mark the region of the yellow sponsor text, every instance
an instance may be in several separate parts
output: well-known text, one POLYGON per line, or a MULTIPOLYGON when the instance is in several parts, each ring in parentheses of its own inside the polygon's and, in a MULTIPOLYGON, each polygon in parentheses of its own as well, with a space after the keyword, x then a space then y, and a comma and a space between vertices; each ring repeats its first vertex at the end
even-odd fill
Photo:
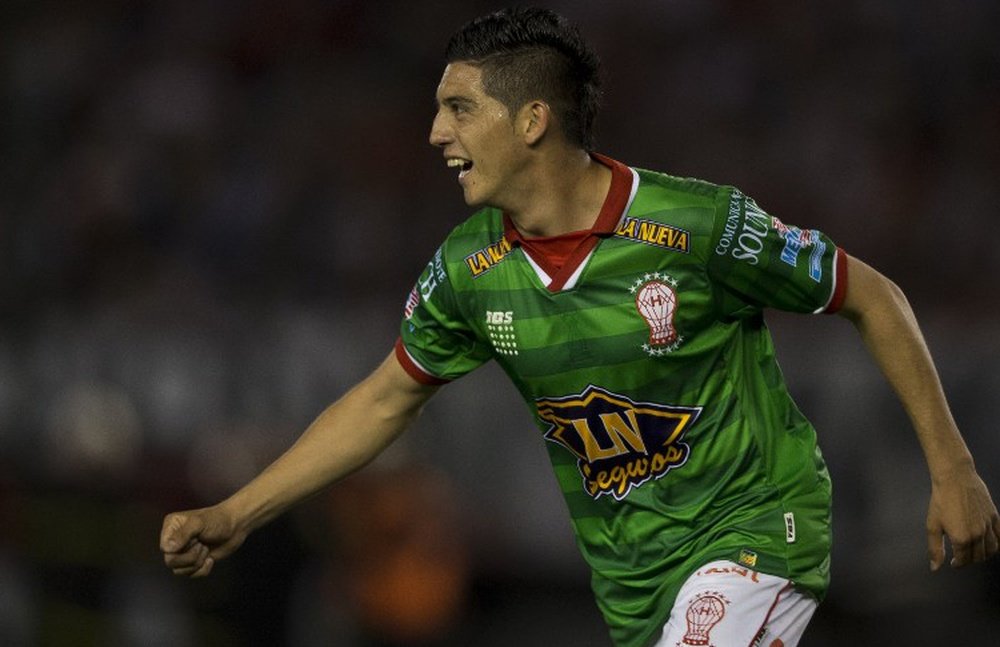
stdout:
POLYGON ((466 256, 464 260, 474 278, 477 278, 494 267, 511 251, 512 247, 506 237, 502 237, 499 241, 476 251, 466 256))
POLYGON ((615 232, 615 235, 642 243, 666 248, 687 253, 690 247, 690 235, 688 231, 659 222, 631 217, 625 217, 615 232))

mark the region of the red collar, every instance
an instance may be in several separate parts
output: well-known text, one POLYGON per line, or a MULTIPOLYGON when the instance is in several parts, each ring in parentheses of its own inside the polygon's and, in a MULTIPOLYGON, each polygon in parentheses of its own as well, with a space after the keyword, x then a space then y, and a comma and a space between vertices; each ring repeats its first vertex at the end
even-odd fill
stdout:
MULTIPOLYGON (((611 158, 597 153, 590 153, 592 158, 612 170, 612 178, 610 187, 600 212, 591 230, 592 234, 600 236, 608 236, 614 233, 630 198, 633 178, 632 173, 626 165, 611 158)), ((504 230, 504 236, 511 245, 518 245, 524 238, 514 225, 512 220, 505 212, 503 216, 504 230)))

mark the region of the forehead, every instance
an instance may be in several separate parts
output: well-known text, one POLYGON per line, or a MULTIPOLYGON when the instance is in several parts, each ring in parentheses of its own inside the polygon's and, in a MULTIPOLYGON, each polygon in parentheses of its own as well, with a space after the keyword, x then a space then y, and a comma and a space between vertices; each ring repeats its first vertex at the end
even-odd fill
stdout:
POLYGON ((486 95, 482 83, 482 69, 468 63, 455 62, 447 65, 437 89, 436 99, 441 102, 447 99, 460 97, 469 98, 481 98, 486 95))

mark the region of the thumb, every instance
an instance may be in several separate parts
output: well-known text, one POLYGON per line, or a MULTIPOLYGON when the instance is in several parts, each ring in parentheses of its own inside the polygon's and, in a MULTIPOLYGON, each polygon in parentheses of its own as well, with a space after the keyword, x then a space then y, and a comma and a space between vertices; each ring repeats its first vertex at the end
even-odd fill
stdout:
POLYGON ((189 512, 167 514, 164 520, 160 538, 160 546, 162 551, 169 553, 181 551, 204 530, 204 522, 200 515, 189 512))
POLYGON ((944 561, 944 538, 942 529, 939 524, 929 525, 927 531, 928 551, 928 555, 930 562, 930 567, 931 571, 937 571, 942 565, 944 561))

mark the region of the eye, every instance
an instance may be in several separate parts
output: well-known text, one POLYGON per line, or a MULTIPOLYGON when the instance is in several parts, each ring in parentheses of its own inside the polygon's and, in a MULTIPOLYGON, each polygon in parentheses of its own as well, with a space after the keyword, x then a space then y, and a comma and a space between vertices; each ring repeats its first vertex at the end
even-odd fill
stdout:
POLYGON ((471 113, 471 106, 469 101, 462 99, 452 99, 445 102, 445 104, 451 114, 457 117, 471 113))

